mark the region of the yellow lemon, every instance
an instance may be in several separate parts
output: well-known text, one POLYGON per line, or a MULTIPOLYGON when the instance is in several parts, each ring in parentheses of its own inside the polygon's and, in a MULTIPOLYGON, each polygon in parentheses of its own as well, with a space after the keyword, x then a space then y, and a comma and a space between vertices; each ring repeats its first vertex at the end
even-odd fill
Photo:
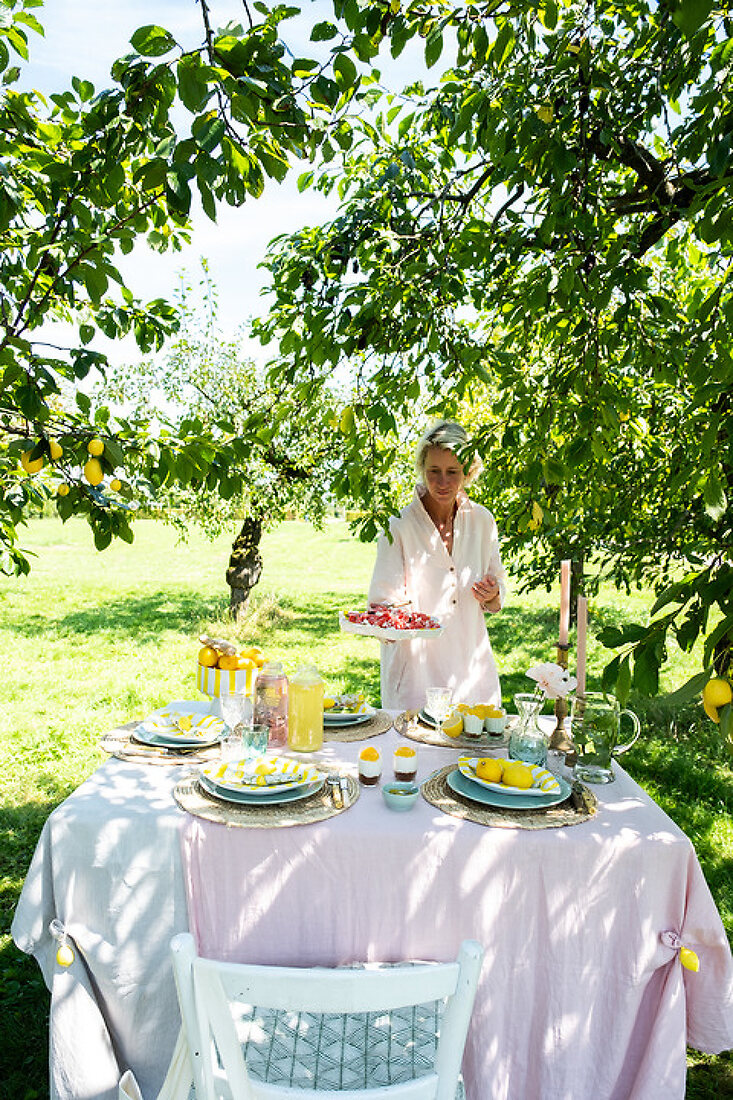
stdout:
POLYGON ((84 476, 89 483, 94 486, 98 485, 103 480, 103 469, 98 459, 92 456, 83 467, 83 472, 84 476))
POLYGON ((498 783, 502 781, 503 769, 502 765, 499 760, 491 758, 481 758, 476 765, 476 776, 484 781, 498 783))
POLYGON ((443 732, 448 736, 452 738, 456 738, 460 736, 463 731, 463 719, 461 713, 454 712, 446 721, 443 727, 443 732))
POLYGON ((530 768, 525 764, 518 762, 511 762, 503 768, 502 784, 520 789, 527 789, 532 786, 533 778, 530 768))
POLYGON ((704 686, 702 694, 703 702, 711 707, 720 708, 733 700, 733 689, 728 681, 720 677, 714 677, 704 686))
POLYGON ((104 444, 102 440, 98 438, 92 438, 87 445, 87 450, 89 454, 95 457, 101 456, 104 452, 104 444))
POLYGON ((63 453, 63 449, 59 443, 54 439, 49 439, 49 451, 51 460, 55 461, 62 457, 63 453))
POLYGON ((115 478, 110 481, 110 489, 115 492, 119 492, 122 487, 122 484, 120 480, 115 478))
POLYGON ((27 473, 32 474, 39 472, 43 466, 44 462, 43 457, 31 460, 31 450, 22 453, 20 461, 24 469, 27 473))
POLYGON ((237 669, 239 657, 236 653, 232 654, 223 654, 218 657, 218 666, 220 669, 229 671, 237 669))
POLYGON ((67 496, 70 490, 68 483, 62 482, 57 489, 57 495, 61 497, 67 496))
POLYGON ((199 651, 198 658, 198 663, 206 667, 212 667, 216 666, 219 656, 217 650, 209 646, 205 646, 199 651))
POLYGON ((714 723, 719 724, 720 718, 717 708, 707 703, 703 698, 703 707, 707 715, 714 723))
POLYGON ((554 112, 551 104, 545 103, 536 110, 537 117, 543 122, 548 123, 552 121, 554 117, 554 112))
POLYGON ((323 704, 324 710, 332 709, 335 705, 335 699, 328 697, 324 697, 323 704))
POLYGON ((248 670, 252 670, 257 667, 256 662, 251 658, 241 653, 236 656, 236 668, 239 670, 243 669, 248 670))

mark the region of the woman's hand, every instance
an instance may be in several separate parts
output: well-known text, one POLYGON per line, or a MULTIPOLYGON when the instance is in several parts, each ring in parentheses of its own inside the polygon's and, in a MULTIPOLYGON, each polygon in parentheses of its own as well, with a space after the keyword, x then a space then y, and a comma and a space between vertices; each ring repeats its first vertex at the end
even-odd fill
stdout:
POLYGON ((501 610, 501 601, 500 588, 496 577, 489 573, 485 575, 482 579, 474 583, 472 587, 472 593, 474 597, 479 603, 483 611, 491 613, 495 613, 501 610))

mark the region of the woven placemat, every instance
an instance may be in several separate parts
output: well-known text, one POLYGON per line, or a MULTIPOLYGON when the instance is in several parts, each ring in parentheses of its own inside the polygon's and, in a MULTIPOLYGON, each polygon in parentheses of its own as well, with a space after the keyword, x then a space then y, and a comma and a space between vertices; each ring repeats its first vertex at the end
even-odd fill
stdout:
POLYGON ((171 750, 145 745, 132 739, 131 733, 139 724, 139 720, 134 720, 105 734, 98 743, 98 747, 112 756, 122 760, 168 766, 182 764, 205 763, 218 758, 221 750, 218 744, 205 749, 171 750))
POLYGON ((421 720, 416 711, 404 711, 394 721, 394 725, 399 734, 414 741, 438 747, 482 751, 492 749, 505 749, 508 744, 508 738, 506 734, 492 738, 488 733, 473 737, 460 736, 456 738, 452 738, 440 732, 436 727, 428 725, 421 720))
POLYGON ((339 808, 334 803, 328 782, 320 791, 307 798, 279 804, 255 805, 241 805, 219 799, 200 786, 197 775, 193 774, 178 782, 172 793, 178 805, 188 813, 206 820, 231 826, 262 828, 285 827, 308 824, 325 820, 345 812, 358 800, 360 792, 358 781, 349 775, 345 777, 347 781, 346 789, 342 791, 343 805, 339 808))
POLYGON ((393 726, 393 718, 385 711, 379 709, 369 721, 355 725, 336 728, 324 726, 324 741, 347 742, 352 742, 364 740, 383 734, 393 726))
POLYGON ((421 785, 421 792, 426 801, 447 814, 488 826, 534 830, 571 826, 588 820, 597 812, 597 798, 585 785, 578 784, 578 790, 574 789, 570 797, 556 806, 535 810, 502 808, 486 806, 463 798, 451 790, 446 781, 447 775, 455 769, 455 763, 444 767, 430 777, 421 785))

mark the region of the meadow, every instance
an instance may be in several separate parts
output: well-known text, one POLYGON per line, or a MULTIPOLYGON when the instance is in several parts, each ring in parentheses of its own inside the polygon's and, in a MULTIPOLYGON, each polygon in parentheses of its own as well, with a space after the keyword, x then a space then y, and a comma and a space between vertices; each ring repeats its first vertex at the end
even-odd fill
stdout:
MULTIPOLYGON (((84 522, 45 519, 32 522, 22 543, 35 554, 29 578, 0 578, 0 658, 4 679, 3 705, 0 709, 0 1017, 4 1032, 0 1050, 0 1100, 27 1100, 48 1095, 47 1050, 48 995, 35 962, 18 952, 9 935, 13 912, 39 833, 49 813, 99 765, 103 758, 97 744, 100 734, 173 699, 195 698, 195 656, 200 632, 223 634, 244 644, 258 644, 292 674, 301 663, 315 663, 331 691, 362 690, 376 702, 379 692, 378 642, 338 633, 338 609, 363 606, 376 548, 357 542, 342 522, 329 522, 321 533, 300 521, 285 522, 263 537, 264 571, 245 618, 236 626, 227 618, 228 590, 224 578, 231 543, 227 536, 210 543, 195 529, 183 544, 171 529, 153 521, 138 521, 134 545, 119 544, 98 555, 84 522)), ((733 936, 733 761, 698 704, 673 710, 661 700, 630 700, 642 720, 642 737, 623 764, 691 838, 728 933, 733 936)), ((512 710, 512 693, 528 689, 527 667, 553 658, 558 625, 559 590, 521 594, 515 588, 503 612, 489 623, 506 706, 512 710)), ((643 613, 652 604, 648 591, 625 595, 605 587, 590 606, 589 687, 597 687, 608 654, 593 638, 601 626, 643 613)), ((714 1058, 690 1051, 687 1096, 692 1100, 733 1096, 733 1059, 730 1052, 714 1058)), ((699 668, 699 656, 673 651, 663 675, 663 690, 672 690, 699 668)))

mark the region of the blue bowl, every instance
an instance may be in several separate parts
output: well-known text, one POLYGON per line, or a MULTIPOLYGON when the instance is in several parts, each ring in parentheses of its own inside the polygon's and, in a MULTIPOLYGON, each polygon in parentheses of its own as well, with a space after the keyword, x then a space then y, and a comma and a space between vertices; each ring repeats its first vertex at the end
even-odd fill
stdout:
POLYGON ((392 810, 399 812, 410 810, 415 804, 419 795, 419 787, 413 782, 392 781, 382 785, 382 795, 387 806, 392 810))

